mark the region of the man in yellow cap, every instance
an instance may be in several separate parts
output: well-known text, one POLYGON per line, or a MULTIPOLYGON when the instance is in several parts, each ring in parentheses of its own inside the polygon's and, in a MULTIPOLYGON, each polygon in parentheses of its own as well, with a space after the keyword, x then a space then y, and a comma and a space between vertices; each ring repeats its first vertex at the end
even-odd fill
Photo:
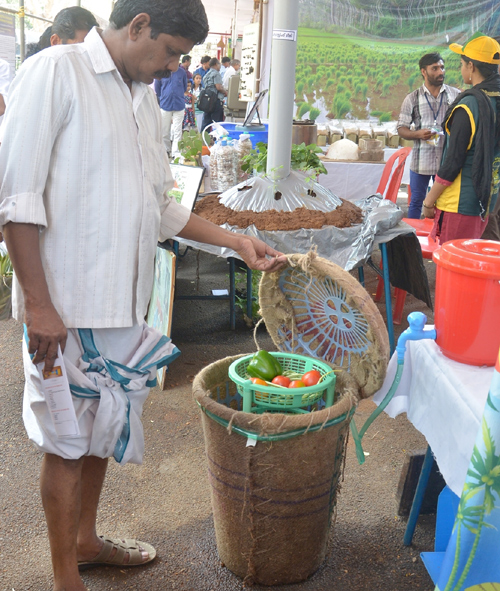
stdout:
POLYGON ((500 64, 500 45, 496 40, 478 33, 462 46, 455 43, 450 45, 450 49, 461 56, 461 72, 464 82, 473 86, 460 94, 450 107, 445 117, 444 128, 446 138, 441 165, 436 176, 434 184, 423 203, 424 215, 435 220, 431 237, 439 237, 440 243, 459 238, 480 238, 485 228, 488 214, 494 208, 500 184, 500 76, 497 69, 500 64))

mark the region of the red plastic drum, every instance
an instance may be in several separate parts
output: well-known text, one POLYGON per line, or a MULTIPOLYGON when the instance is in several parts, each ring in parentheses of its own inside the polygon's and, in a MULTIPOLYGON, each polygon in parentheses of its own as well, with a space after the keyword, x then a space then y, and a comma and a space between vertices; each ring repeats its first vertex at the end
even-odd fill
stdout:
POLYGON ((436 342, 446 356, 462 363, 479 366, 483 365, 494 366, 500 346, 500 243, 495 241, 462 239, 447 242, 432 255, 437 267, 435 301, 435 322, 437 334, 436 342))

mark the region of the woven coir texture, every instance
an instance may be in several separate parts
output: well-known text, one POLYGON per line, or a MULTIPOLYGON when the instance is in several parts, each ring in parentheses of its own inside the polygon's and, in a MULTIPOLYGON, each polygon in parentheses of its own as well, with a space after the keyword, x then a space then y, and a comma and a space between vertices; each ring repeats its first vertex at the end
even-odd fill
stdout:
POLYGON ((382 317, 367 291, 347 272, 337 265, 310 252, 306 255, 288 255, 289 267, 274 273, 264 273, 260 282, 259 299, 261 311, 268 331, 280 351, 311 355, 304 346, 319 353, 315 356, 335 366, 347 369, 359 384, 361 397, 368 397, 380 389, 385 379, 390 350, 387 330, 382 317), (327 295, 333 292, 342 292, 345 302, 344 311, 356 317, 360 328, 358 344, 353 337, 353 333, 343 329, 342 319, 331 311, 335 304, 327 295), (304 299, 316 299, 312 311, 304 306, 304 299), (287 277, 287 292, 282 291, 279 280, 283 276, 287 277), (356 347, 362 341, 364 349, 356 352, 356 347))
POLYGON ((357 403, 357 384, 348 374, 339 375, 337 382, 338 401, 329 409, 300 415, 266 413, 261 415, 240 412, 216 402, 212 397, 218 386, 225 392, 228 378, 228 367, 237 357, 230 357, 211 365, 197 375, 193 384, 194 396, 203 408, 228 422, 228 427, 219 424, 203 412, 202 417, 218 551, 221 561, 248 584, 277 585, 303 581, 318 569, 325 557, 328 536, 336 501, 350 419, 357 403), (234 432, 234 428, 239 427, 263 436, 303 429, 315 425, 324 426, 321 430, 308 432, 285 440, 270 442, 258 441, 255 447, 247 447, 247 437, 234 432), (327 422, 340 416, 339 424, 326 427, 327 422))

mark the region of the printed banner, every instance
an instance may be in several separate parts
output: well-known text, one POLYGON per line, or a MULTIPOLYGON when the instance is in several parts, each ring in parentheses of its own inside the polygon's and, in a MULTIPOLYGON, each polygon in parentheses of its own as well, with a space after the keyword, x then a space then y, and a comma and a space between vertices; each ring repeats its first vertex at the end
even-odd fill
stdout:
POLYGON ((499 558, 500 538, 500 356, 496 366, 483 416, 460 501, 451 539, 448 545, 435 591, 500 591, 500 562, 499 558))
POLYGON ((333 119, 361 119, 378 118, 382 123, 396 120, 404 97, 423 83, 418 66, 419 59, 426 53, 439 52, 444 59, 446 68, 445 83, 462 89, 463 83, 460 73, 460 58, 448 49, 449 43, 456 42, 461 44, 478 31, 493 37, 500 35, 500 2, 452 1, 446 0, 377 0, 301 0, 295 92, 295 117, 299 119, 314 119, 321 124, 333 119))

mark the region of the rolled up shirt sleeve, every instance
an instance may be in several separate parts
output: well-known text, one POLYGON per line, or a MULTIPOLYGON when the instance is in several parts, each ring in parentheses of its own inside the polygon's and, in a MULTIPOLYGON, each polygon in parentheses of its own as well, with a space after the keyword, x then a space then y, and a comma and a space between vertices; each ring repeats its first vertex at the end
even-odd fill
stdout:
POLYGON ((43 197, 49 171, 53 147, 58 133, 68 114, 69 100, 64 86, 67 79, 58 64, 57 59, 41 55, 31 59, 20 70, 10 89, 10 99, 4 122, 4 132, 0 152, 0 169, 2 180, 0 191, 0 229, 9 222, 35 224, 43 227, 47 226, 47 217, 43 197))
POLYGON ((447 124, 450 133, 446 152, 436 176, 436 181, 444 185, 449 186, 456 178, 465 164, 468 149, 472 143, 472 128, 469 113, 458 105, 453 112, 451 117, 447 124))
POLYGON ((165 201, 164 205, 161 209, 161 213, 160 234, 159 241, 162 242, 177 235, 185 227, 189 220, 191 213, 187 208, 178 203, 172 198, 168 197, 165 201))

